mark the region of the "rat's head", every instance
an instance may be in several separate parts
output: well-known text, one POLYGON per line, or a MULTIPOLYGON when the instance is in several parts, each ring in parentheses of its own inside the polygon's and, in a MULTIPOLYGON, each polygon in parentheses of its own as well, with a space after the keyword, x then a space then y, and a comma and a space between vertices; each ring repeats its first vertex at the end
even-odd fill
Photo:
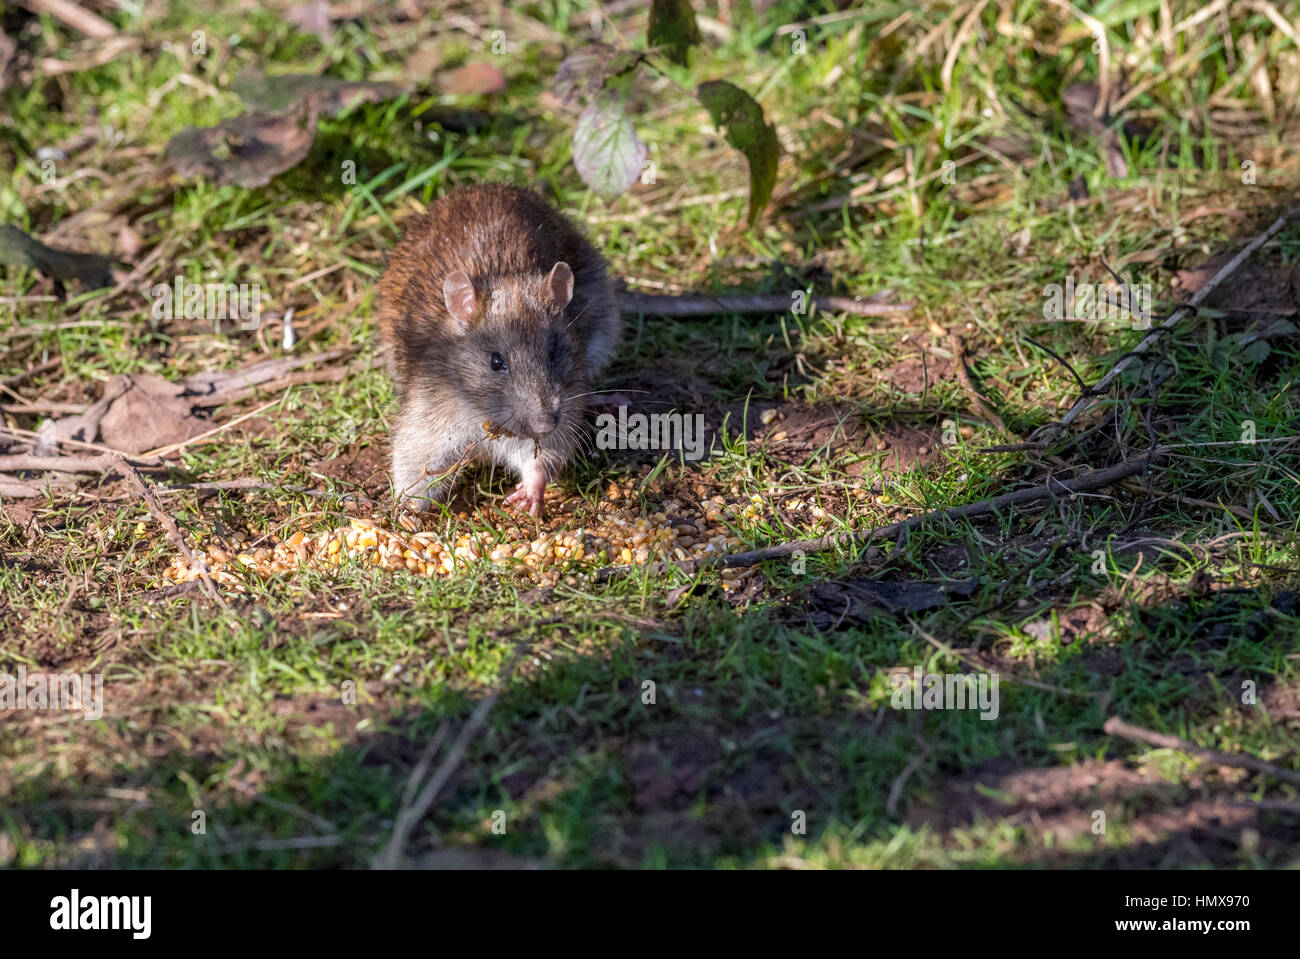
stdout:
POLYGON ((538 440, 558 431, 575 429, 585 404, 582 398, 587 389, 580 349, 565 312, 573 296, 574 276, 567 263, 557 262, 547 275, 502 276, 476 285, 466 273, 457 270, 446 277, 442 290, 456 340, 447 374, 474 416, 493 422, 518 435, 538 440))

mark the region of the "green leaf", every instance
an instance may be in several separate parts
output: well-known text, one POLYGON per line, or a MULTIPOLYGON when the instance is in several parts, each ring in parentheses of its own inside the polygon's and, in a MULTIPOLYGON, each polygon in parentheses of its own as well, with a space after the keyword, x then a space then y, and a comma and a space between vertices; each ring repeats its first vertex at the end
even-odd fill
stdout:
POLYGON ((687 53, 690 47, 701 42, 701 36, 689 0, 652 0, 647 37, 648 44, 653 47, 662 47, 670 60, 682 65, 687 65, 687 53))
POLYGON ((1250 343, 1242 351, 1242 356, 1246 363, 1257 366, 1265 361, 1271 353, 1271 348, 1269 343, 1261 339, 1250 343))
POLYGON ((574 164, 584 182, 605 201, 610 201, 628 190, 640 174, 647 154, 647 147, 637 136, 622 100, 611 91, 605 91, 588 105, 579 118, 572 140, 574 164))
POLYGON ((715 125, 724 131, 728 142, 743 153, 748 161, 750 181, 749 224, 753 224, 767 204, 775 185, 780 149, 774 128, 766 122, 761 106, 745 92, 727 81, 712 81, 699 85, 697 92, 698 98, 709 111, 715 125))

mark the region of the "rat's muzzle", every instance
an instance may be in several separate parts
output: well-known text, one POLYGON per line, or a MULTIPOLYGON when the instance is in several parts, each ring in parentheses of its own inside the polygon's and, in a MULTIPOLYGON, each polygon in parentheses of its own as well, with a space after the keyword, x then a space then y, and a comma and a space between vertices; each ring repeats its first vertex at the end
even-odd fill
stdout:
POLYGON ((525 425, 530 435, 535 439, 539 439, 553 432, 559 425, 561 418, 561 403, 558 397, 554 398, 544 396, 539 398, 534 410, 528 414, 525 420, 525 425))
POLYGON ((529 415, 525 425, 530 435, 535 438, 540 438, 553 432, 559 424, 560 417, 558 412, 549 412, 541 410, 529 415))

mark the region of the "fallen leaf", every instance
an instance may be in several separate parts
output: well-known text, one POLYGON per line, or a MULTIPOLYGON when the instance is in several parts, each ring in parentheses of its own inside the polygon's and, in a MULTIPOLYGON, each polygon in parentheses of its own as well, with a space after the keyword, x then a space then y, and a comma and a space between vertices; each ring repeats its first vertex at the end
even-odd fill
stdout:
POLYGON ((552 83, 555 94, 563 105, 568 106, 588 100, 600 90, 610 78, 620 75, 636 67, 644 57, 643 52, 620 49, 607 44, 596 42, 583 47, 570 54, 561 64, 552 83))
POLYGON ((152 374, 117 375, 106 384, 105 396, 117 390, 118 394, 110 404, 99 423, 103 443, 111 447, 134 454, 191 439, 212 426, 210 422, 194 414, 191 400, 183 397, 184 387, 152 374))
POLYGON ((217 183, 253 187, 265 185, 275 176, 295 166, 310 153, 319 114, 335 114, 360 102, 377 102, 401 96, 400 88, 388 83, 352 82, 324 76, 300 74, 267 76, 256 70, 240 71, 232 86, 251 110, 212 127, 184 129, 171 138, 166 152, 182 176, 202 175, 217 183))
POLYGON ((107 383, 101 398, 81 413, 54 420, 44 420, 37 430, 38 438, 35 451, 37 455, 51 455, 55 453, 58 445, 72 440, 84 443, 95 443, 99 433, 99 425, 112 402, 124 393, 130 384, 120 375, 107 383))
POLYGON ((314 101, 307 100, 279 113, 246 113, 208 128, 186 128, 172 137, 166 149, 181 176, 202 175, 219 184, 232 184, 245 187, 263 186, 280 173, 293 167, 308 155, 314 138, 317 109, 314 101))

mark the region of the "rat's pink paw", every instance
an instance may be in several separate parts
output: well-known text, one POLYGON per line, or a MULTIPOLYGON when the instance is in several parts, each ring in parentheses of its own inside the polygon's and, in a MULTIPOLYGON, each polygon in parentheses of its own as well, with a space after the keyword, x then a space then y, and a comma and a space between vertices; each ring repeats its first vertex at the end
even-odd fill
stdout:
POLYGON ((543 510, 545 482, 521 482, 517 488, 505 498, 505 504, 528 512, 537 519, 541 519, 543 510))

